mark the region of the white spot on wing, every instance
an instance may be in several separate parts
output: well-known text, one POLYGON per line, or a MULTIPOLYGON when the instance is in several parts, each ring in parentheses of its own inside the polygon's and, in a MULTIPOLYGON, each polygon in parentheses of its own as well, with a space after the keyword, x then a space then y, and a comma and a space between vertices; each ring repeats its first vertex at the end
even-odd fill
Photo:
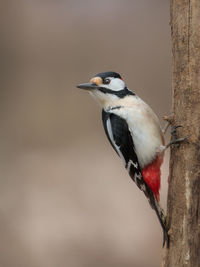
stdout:
MULTIPOLYGON (((137 183, 139 179, 140 181, 142 177, 141 173, 137 174, 136 172, 134 175, 134 178, 133 179, 137 186, 139 184, 137 183)), ((145 189, 146 191, 146 188, 145 189)))
POLYGON ((126 165, 126 162, 124 157, 120 150, 120 146, 117 146, 114 140, 112 129, 110 118, 108 118, 106 122, 107 129, 110 139, 118 154, 123 161, 124 165, 126 165))
POLYGON ((133 163, 133 165, 137 170, 138 166, 138 163, 136 162, 137 163, 133 163))
POLYGON ((138 169, 138 163, 137 162, 135 163, 131 160, 130 159, 127 165, 127 169, 129 173, 130 172, 130 168, 132 164, 134 167, 134 168, 138 169))
POLYGON ((141 180, 142 176, 140 172, 139 174, 136 174, 136 178, 140 180, 141 180))
POLYGON ((142 184, 140 188, 144 193, 146 191, 146 187, 145 184, 142 184))

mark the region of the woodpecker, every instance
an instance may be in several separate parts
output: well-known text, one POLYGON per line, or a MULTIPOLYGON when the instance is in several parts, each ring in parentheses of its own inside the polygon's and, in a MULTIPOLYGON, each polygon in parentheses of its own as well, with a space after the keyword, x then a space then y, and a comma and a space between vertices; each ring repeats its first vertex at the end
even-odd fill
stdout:
POLYGON ((92 78, 89 83, 80 84, 76 87, 87 90, 95 98, 102 108, 102 119, 105 132, 110 143, 121 159, 130 176, 139 188, 146 196, 151 206, 155 211, 163 230, 163 247, 166 241, 168 245, 168 236, 165 215, 159 204, 159 194, 161 174, 161 163, 162 165, 165 150, 169 145, 165 146, 164 137, 158 118, 151 108, 138 96, 134 92, 127 88, 126 84, 118 73, 110 71, 99 73, 92 78))

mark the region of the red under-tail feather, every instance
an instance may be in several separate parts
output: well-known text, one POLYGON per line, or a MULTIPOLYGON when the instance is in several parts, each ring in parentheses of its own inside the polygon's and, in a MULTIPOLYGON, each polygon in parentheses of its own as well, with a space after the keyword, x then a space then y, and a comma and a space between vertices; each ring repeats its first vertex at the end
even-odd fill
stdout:
POLYGON ((161 172, 160 168, 163 161, 163 155, 159 155, 154 159, 152 163, 147 166, 142 170, 142 174, 145 181, 149 187, 150 187, 154 194, 158 202, 160 199, 159 191, 160 187, 161 172))

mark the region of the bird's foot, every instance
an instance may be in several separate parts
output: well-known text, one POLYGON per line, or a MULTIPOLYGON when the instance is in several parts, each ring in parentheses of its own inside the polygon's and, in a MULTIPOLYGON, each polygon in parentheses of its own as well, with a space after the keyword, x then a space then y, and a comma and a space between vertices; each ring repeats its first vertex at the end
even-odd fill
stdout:
POLYGON ((171 123, 168 121, 165 125, 163 129, 162 130, 163 134, 164 134, 168 131, 167 130, 169 127, 171 123))
POLYGON ((176 129, 182 127, 181 125, 176 125, 178 126, 173 126, 171 129, 172 141, 171 141, 165 146, 165 150, 172 145, 176 145, 174 146, 179 147, 180 143, 181 143, 188 139, 190 137, 188 136, 187 136, 183 138, 178 138, 176 129))
POLYGON ((167 130, 169 127, 174 121, 174 114, 169 114, 171 115, 163 116, 163 120, 167 121, 167 122, 162 130, 162 131, 164 135, 167 131, 167 130))

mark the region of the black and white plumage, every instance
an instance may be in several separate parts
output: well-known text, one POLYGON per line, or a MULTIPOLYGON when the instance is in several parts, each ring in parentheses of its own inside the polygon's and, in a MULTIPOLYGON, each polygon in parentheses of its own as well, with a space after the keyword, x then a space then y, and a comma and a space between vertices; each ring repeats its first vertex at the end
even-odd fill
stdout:
MULTIPOLYGON (((102 110, 102 118, 104 129, 109 140, 111 145, 119 156, 123 161, 126 168, 129 174, 132 179, 136 184, 141 191, 143 191, 149 202, 151 206, 155 211, 161 224, 163 231, 163 242, 167 241, 168 237, 166 231, 165 220, 165 216, 152 191, 148 186, 144 180, 142 174, 141 170, 135 150, 133 142, 132 137, 127 124, 125 120, 114 114, 106 111, 102 110)), ((120 106, 118 106, 117 109, 120 109, 120 106)))
MULTIPOLYGON (((110 143, 124 163, 124 165, 133 181, 135 182, 139 189, 143 191, 151 206, 155 211, 161 224, 163 231, 163 246, 166 240, 168 244, 168 237, 165 222, 165 216, 159 204, 150 184, 148 179, 145 181, 143 175, 147 173, 149 176, 149 172, 145 172, 146 168, 153 166, 155 159, 161 155, 161 159, 164 146, 162 132, 157 117, 148 105, 139 98, 135 93, 128 89, 118 73, 112 72, 98 73, 89 83, 79 85, 78 88, 89 90, 90 94, 98 101, 102 108, 102 118, 104 129, 110 143)), ((157 171, 160 171, 160 164, 157 171)))
POLYGON ((125 120, 114 114, 106 111, 102 110, 102 118, 104 129, 109 140, 112 146, 123 161, 125 166, 129 173, 131 177, 141 190, 142 190, 142 186, 141 182, 142 176, 137 156, 135 152, 135 150, 133 142, 132 137, 128 128, 128 126, 125 120))

